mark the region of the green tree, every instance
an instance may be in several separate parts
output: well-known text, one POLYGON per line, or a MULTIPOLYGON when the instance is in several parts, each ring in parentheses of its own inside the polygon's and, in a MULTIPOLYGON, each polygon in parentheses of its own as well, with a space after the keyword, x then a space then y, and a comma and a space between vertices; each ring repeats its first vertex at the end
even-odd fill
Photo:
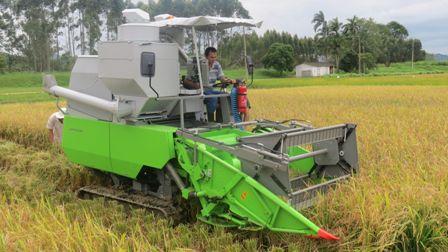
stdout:
POLYGON ((327 21, 325 20, 325 16, 323 12, 321 11, 317 12, 319 13, 314 14, 314 16, 312 20, 313 25, 314 24, 313 28, 316 33, 321 35, 322 36, 326 36, 327 32, 328 34, 328 30, 327 21))
POLYGON ((347 23, 343 25, 343 31, 346 36, 351 40, 352 44, 352 50, 357 54, 358 58, 358 71, 359 75, 361 72, 361 38, 360 31, 361 29, 359 17, 355 16, 353 18, 349 19, 347 19, 347 23), (353 48, 357 48, 355 49, 353 50, 353 48))
POLYGON ((409 34, 406 28, 401 24, 395 21, 392 21, 387 24, 387 26, 391 33, 394 38, 402 40, 406 39, 409 34))
POLYGON ((5 72, 6 64, 6 58, 4 54, 0 53, 0 74, 3 74, 5 72))
POLYGON ((4 30, 5 30, 7 26, 3 16, 3 12, 6 10, 7 6, 6 2, 5 2, 2 0, 0 0, 0 47, 2 48, 4 47, 4 43, 5 37, 4 30))
POLYGON ((422 48, 422 44, 420 40, 418 39, 408 39, 404 41, 404 54, 405 61, 411 61, 412 59, 412 54, 414 50, 414 61, 420 61, 425 59, 426 57, 426 53, 422 48))
POLYGON ((49 71, 51 68, 51 58, 53 53, 57 51, 53 44, 58 30, 58 20, 59 16, 55 11, 56 6, 58 6, 59 2, 58 0, 17 0, 14 7, 16 18, 21 21, 20 24, 21 28, 24 33, 24 47, 21 52, 30 60, 30 63, 35 71, 49 71))
POLYGON ((361 56, 362 62, 362 70, 364 74, 370 69, 376 67, 376 62, 378 61, 378 57, 382 52, 381 47, 380 49, 382 39, 379 27, 377 23, 371 18, 367 19, 363 18, 364 19, 360 19, 361 30, 360 31, 361 42, 362 52, 361 56))
POLYGON ((196 11, 196 15, 209 15, 213 16, 232 17, 249 18, 249 12, 243 6, 239 0, 193 0, 192 3, 196 11))
POLYGON ((399 23, 395 21, 391 21, 386 25, 392 37, 392 45, 389 49, 389 53, 391 57, 391 61, 394 62, 402 62, 406 60, 410 59, 408 52, 407 54, 405 43, 406 45, 406 39, 409 35, 407 30, 404 26, 399 23))
POLYGON ((155 16, 161 14, 165 14, 167 13, 176 16, 182 17, 186 17, 195 16, 196 14, 195 8, 194 4, 190 1, 180 0, 159 0, 155 5, 154 3, 152 8, 150 5, 150 14, 151 16, 155 16))
POLYGON ((125 7, 125 3, 121 0, 107 0, 106 4, 106 14, 107 22, 106 20, 107 32, 107 39, 109 40, 111 39, 111 35, 115 35, 116 37, 117 32, 117 28, 122 22, 122 11, 123 11, 125 7))
POLYGON ((381 38, 379 48, 380 46, 380 52, 378 58, 378 63, 382 63, 386 65, 385 66, 389 67, 391 63, 392 58, 391 57, 392 52, 391 49, 393 45, 393 38, 391 33, 389 29, 386 25, 382 24, 378 24, 378 27, 381 38))
POLYGON ((101 27, 103 23, 101 15, 105 13, 107 8, 107 0, 76 0, 72 5, 72 10, 77 10, 79 15, 78 20, 77 26, 80 32, 80 44, 81 54, 85 54, 88 48, 89 54, 97 54, 96 45, 102 36, 101 27))
POLYGON ((328 27, 328 36, 327 38, 328 50, 330 54, 336 65, 336 70, 338 73, 341 59, 346 52, 347 50, 346 40, 342 34, 342 24, 343 23, 339 22, 338 18, 334 18, 329 22, 328 27))
POLYGON ((313 26, 315 33, 316 31, 315 37, 317 41, 317 44, 322 54, 327 58, 328 58, 329 50, 329 40, 328 42, 329 29, 327 21, 325 19, 324 12, 320 11, 314 15, 312 22, 315 25, 313 26))
POLYGON ((292 71, 293 69, 294 60, 293 53, 294 53, 293 48, 291 45, 280 43, 273 43, 270 47, 266 55, 264 56, 262 61, 266 69, 267 68, 272 68, 281 73, 285 71, 292 71))
MULTIPOLYGON (((21 23, 18 18, 15 14, 13 7, 13 5, 11 1, 0 0, 0 50, 7 52, 5 58, 8 71, 12 71, 17 62, 18 57, 16 56, 24 50, 25 44, 25 35, 21 32, 17 32, 21 30, 21 23)), ((21 68, 16 70, 22 70, 21 68)))
MULTIPOLYGON (((133 0, 124 0, 124 1, 126 8, 136 8, 136 5, 131 1, 133 0)), ((144 2, 139 2, 139 4, 142 3, 144 2)))

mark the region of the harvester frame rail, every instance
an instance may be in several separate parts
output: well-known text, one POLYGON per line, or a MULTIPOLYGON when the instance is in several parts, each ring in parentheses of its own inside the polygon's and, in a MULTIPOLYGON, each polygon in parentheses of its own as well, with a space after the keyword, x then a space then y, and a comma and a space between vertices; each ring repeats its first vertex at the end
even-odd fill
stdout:
MULTIPOLYGON (((278 148, 279 152, 285 154, 288 147, 296 146, 300 145, 311 144, 324 141, 338 138, 342 138, 346 139, 347 130, 348 124, 340 124, 332 126, 319 128, 306 129, 302 127, 298 128, 293 128, 288 130, 278 131, 257 135, 242 137, 240 139, 241 142, 246 143, 259 143, 269 137, 274 139, 268 141, 280 141, 280 147, 278 148)), ((318 154, 324 154, 323 152, 318 154)))
POLYGON ((234 147, 229 145, 226 145, 220 142, 208 139, 200 136, 196 133, 192 133, 186 130, 176 130, 176 135, 192 140, 192 141, 202 143, 224 151, 226 151, 236 156, 258 162, 260 162, 264 165, 271 167, 277 170, 280 169, 287 169, 287 167, 271 160, 265 159, 263 155, 257 155, 257 152, 243 146, 239 147, 239 146, 234 147))
MULTIPOLYGON (((291 156, 287 154, 287 148, 294 146, 317 143, 329 140, 341 138, 345 141, 347 136, 347 129, 355 126, 350 124, 340 124, 332 126, 320 128, 316 128, 294 127, 272 132, 237 138, 239 142, 235 147, 222 144, 221 142, 215 141, 199 136, 200 131, 202 133, 212 129, 214 127, 206 128, 182 129, 177 131, 177 134, 198 142, 201 142, 232 153, 237 156, 248 158, 255 160, 260 160, 260 154, 264 160, 268 157, 277 160, 286 165, 292 162, 303 159, 327 154, 330 150, 326 148, 320 149, 303 154, 291 156), (269 144, 263 144, 263 140, 271 141, 280 141, 280 148, 276 149, 267 147, 269 144), (246 157, 245 153, 249 154, 246 157), (252 146, 261 147, 256 148, 252 146), (270 152, 265 150, 272 150, 270 152), (252 158, 258 156, 256 159, 252 158)), ((251 125, 261 125, 266 126, 267 121, 262 120, 236 124, 222 124, 215 126, 221 129, 228 127, 232 128, 251 125)), ((280 126, 281 123, 269 122, 269 126, 273 127, 280 126)), ((345 153, 337 153, 342 156, 345 153)), ((273 166, 278 168, 278 164, 273 166)))
MULTIPOLYGON (((290 173, 290 164, 297 161, 312 158, 320 158, 323 163, 330 162, 340 170, 333 178, 321 181, 317 183, 313 180, 321 176, 319 168, 313 168, 309 173, 289 180, 290 186, 283 188, 287 195, 292 206, 298 210, 304 208, 312 206, 316 198, 319 193, 324 193, 338 182, 350 178, 354 173, 343 164, 338 164, 339 158, 344 155, 344 151, 340 150, 341 146, 347 141, 347 134, 357 127, 352 124, 342 124, 320 128, 302 127, 293 125, 289 127, 276 122, 259 120, 242 123, 221 124, 208 127, 188 129, 180 129, 176 131, 176 135, 183 137, 197 143, 203 144, 229 153, 243 160, 259 165, 261 167, 268 167, 274 171, 290 173), (233 128, 238 128, 244 125, 263 126, 279 130, 266 133, 261 133, 243 137, 237 137, 237 142, 231 145, 205 137, 202 134, 218 129, 233 128), (293 154, 289 155, 286 148, 307 144, 313 144, 313 150, 305 153, 293 154), (283 143, 288 140, 290 143, 283 143), (301 187, 296 185, 301 183, 301 187)), ((197 148, 193 148, 193 159, 195 164, 197 159, 197 148)))

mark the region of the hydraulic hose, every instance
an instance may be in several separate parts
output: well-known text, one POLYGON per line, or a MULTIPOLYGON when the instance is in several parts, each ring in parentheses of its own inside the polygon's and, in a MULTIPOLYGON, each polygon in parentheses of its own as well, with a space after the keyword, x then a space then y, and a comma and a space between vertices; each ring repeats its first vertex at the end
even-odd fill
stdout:
POLYGON ((174 181, 180 190, 182 190, 186 188, 185 184, 184 183, 180 177, 171 163, 167 163, 166 166, 166 167, 168 171, 172 177, 174 181))

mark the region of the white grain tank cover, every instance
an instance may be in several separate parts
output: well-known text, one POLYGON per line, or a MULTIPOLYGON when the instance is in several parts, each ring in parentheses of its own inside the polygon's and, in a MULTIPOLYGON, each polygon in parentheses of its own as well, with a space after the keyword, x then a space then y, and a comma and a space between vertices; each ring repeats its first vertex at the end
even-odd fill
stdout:
POLYGON ((178 46, 174 43, 157 43, 147 42, 145 43, 133 41, 134 42, 101 42, 98 48, 99 56, 99 77, 107 88, 115 95, 125 97, 129 100, 134 100, 133 97, 140 98, 155 98, 156 94, 149 86, 149 78, 141 75, 141 56, 143 52, 150 52, 155 54, 155 71, 154 75, 151 79, 151 85, 161 97, 172 96, 177 96, 179 93, 179 65, 178 46))
POLYGON ((117 41, 143 41, 158 42, 159 40, 160 29, 158 27, 151 25, 147 23, 128 23, 130 24, 125 24, 118 26, 117 41))
POLYGON ((124 18, 127 23, 146 23, 150 22, 150 14, 140 9, 126 9, 122 11, 122 13, 124 18))
POLYGON ((117 37, 117 41, 159 41, 159 28, 153 25, 149 24, 150 20, 150 17, 148 13, 140 9, 126 9, 122 11, 122 13, 127 23, 118 26, 117 37))

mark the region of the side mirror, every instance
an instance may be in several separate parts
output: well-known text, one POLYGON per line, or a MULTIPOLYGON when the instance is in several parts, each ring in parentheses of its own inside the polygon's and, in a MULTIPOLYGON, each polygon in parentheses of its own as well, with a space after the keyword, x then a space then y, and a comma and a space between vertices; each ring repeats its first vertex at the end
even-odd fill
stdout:
POLYGON ((141 55, 141 75, 147 77, 153 77, 155 74, 155 53, 151 52, 143 52, 141 55))
POLYGON ((247 68, 249 75, 253 75, 254 71, 254 66, 251 56, 247 56, 246 59, 247 68))

